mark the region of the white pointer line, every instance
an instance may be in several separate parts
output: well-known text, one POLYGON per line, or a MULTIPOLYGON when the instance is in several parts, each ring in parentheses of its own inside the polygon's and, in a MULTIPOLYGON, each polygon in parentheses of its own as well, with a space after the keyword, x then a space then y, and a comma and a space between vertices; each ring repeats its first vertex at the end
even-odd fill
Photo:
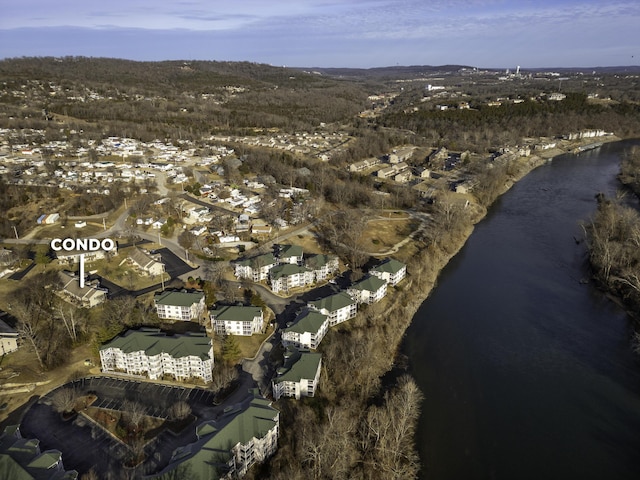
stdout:
POLYGON ((79 284, 80 288, 84 288, 85 279, 84 270, 84 254, 80 254, 79 267, 79 284))

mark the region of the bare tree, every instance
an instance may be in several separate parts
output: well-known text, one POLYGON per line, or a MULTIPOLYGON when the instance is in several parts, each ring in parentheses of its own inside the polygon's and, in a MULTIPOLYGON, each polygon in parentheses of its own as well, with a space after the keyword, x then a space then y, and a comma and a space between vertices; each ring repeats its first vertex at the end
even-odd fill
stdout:
POLYGON ((224 278, 225 271, 227 267, 225 263, 221 262, 215 262, 205 261, 203 265, 203 278, 208 281, 212 282, 214 285, 219 287, 221 285, 224 278))
POLYGON ((214 391, 218 391, 222 390, 228 386, 234 381, 238 378, 238 371, 234 365, 229 365, 223 362, 221 362, 216 364, 214 368, 213 375, 213 380, 210 388, 214 391))
POLYGON ((79 317, 75 309, 71 306, 67 307, 59 306, 58 308, 58 312, 60 316, 72 342, 76 343, 78 339, 78 334, 77 330, 79 317))
POLYGON ((187 402, 183 401, 178 401, 171 406, 169 410, 169 418, 175 420, 182 420, 188 417, 191 413, 191 408, 187 402))
POLYGON ((96 472, 93 467, 79 478, 81 479, 79 480, 100 480, 100 478, 96 472))
POLYGON ((73 388, 61 388, 54 393, 52 397, 52 404, 55 410, 59 413, 63 413, 67 414, 73 411, 78 399, 78 395, 77 391, 73 388))
POLYGON ((129 400, 125 400, 122 405, 122 411, 126 416, 128 422, 136 431, 140 427, 144 420, 147 414, 147 408, 142 404, 138 402, 129 400))

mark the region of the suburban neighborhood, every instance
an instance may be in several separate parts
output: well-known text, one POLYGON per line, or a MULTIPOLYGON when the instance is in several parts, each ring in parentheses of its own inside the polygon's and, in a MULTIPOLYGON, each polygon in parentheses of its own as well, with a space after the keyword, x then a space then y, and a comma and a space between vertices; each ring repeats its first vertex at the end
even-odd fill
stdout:
MULTIPOLYGON (((619 137, 580 116, 592 106, 604 109, 617 104, 601 91, 604 80, 576 72, 562 80, 587 93, 559 92, 557 72, 507 72, 460 67, 451 72, 438 69, 388 75, 346 71, 337 73, 235 63, 168 62, 155 74, 138 65, 113 67, 124 83, 94 80, 93 59, 42 59, 51 72, 71 61, 83 75, 31 78, 28 69, 15 76, 1 74, 0 163, 0 387, 0 477, 37 480, 204 479, 268 478, 270 465, 294 464, 299 478, 370 477, 370 467, 383 478, 414 478, 417 471, 413 437, 421 396, 399 347, 418 305, 436 284, 438 273, 455 254, 494 201, 530 171, 567 152, 588 152, 619 137), (505 117, 520 125, 530 116, 566 112, 580 112, 557 128, 505 128, 505 117), (451 118, 466 128, 448 128, 451 118), (485 129, 478 117, 495 123, 485 129), (154 88, 140 86, 142 77, 154 88), (358 446, 346 442, 357 436, 358 446)), ((607 77, 614 93, 620 79, 607 77)))

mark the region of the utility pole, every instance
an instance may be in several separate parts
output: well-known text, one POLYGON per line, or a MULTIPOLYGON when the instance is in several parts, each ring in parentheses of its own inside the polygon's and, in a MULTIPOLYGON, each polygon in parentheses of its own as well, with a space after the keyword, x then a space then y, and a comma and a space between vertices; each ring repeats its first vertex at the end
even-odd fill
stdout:
POLYGON ((16 228, 14 224, 13 227, 12 225, 15 235, 16 239, 19 239, 18 233, 16 228))
POLYGON ((103 228, 106 232, 106 225, 105 218, 103 218, 103 228))

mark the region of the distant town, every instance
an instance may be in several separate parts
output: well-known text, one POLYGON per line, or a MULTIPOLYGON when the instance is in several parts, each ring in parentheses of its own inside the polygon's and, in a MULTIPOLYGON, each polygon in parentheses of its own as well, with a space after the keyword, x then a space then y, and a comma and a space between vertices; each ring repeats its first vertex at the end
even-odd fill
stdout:
MULTIPOLYGON (((408 299, 426 297, 439 272, 500 194, 531 170, 564 153, 580 153, 632 134, 636 124, 621 132, 616 123, 639 103, 629 92, 638 77, 604 73, 477 70, 469 67, 393 77, 354 78, 264 66, 204 65, 171 61, 159 78, 179 78, 181 88, 154 81, 142 68, 120 84, 99 81, 81 58, 77 79, 63 67, 66 60, 0 61, 0 199, 2 206, 0 261, 0 420, 0 471, 9 478, 85 479, 108 478, 258 478, 271 462, 288 463, 278 455, 295 456, 296 425, 317 414, 323 426, 340 407, 365 423, 381 413, 372 409, 366 419, 359 414, 406 385, 380 386, 380 378, 391 369, 407 374, 396 348, 411 317, 408 299), (96 239, 101 248, 78 250, 76 239, 96 239), (198 85, 191 75, 199 69, 208 80, 198 85)), ((375 449, 376 463, 398 462, 411 478, 417 467, 414 460, 388 458, 375 449)), ((412 449, 410 434, 393 448, 412 449)), ((305 444, 310 459, 315 447, 305 444)))

